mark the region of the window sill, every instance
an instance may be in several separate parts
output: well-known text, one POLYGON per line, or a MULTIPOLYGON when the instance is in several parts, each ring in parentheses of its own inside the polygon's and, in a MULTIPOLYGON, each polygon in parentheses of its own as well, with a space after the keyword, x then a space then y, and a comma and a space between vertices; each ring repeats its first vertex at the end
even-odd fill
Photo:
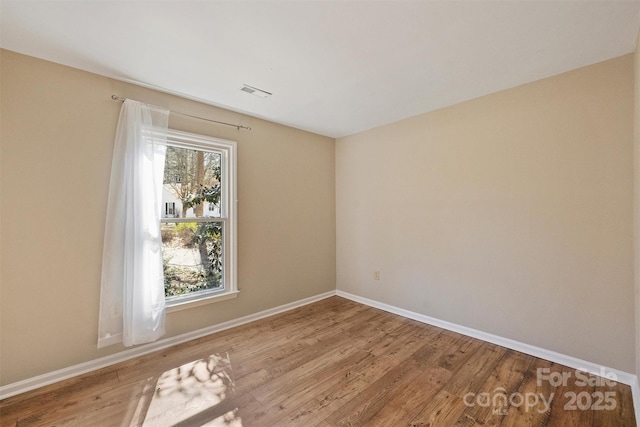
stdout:
POLYGON ((187 300, 179 301, 181 300, 174 301, 167 303, 166 308, 166 312, 170 313, 200 306, 213 303, 236 298, 240 292, 236 290, 237 291, 233 291, 215 294, 203 296, 199 298, 191 300, 187 300))

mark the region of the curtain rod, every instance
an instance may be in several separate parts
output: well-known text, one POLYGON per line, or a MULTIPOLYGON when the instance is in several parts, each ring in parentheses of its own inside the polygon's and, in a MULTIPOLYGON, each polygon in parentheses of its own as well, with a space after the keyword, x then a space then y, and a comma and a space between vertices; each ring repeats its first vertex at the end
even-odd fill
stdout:
MULTIPOLYGON (((184 113, 174 111, 170 111, 170 113, 184 116, 201 120, 219 124, 234 127, 239 130, 243 129, 251 131, 251 128, 246 126, 228 123, 214 120, 196 116, 184 113)), ((127 98, 122 98, 112 94, 111 98, 116 101, 124 102, 127 98)))

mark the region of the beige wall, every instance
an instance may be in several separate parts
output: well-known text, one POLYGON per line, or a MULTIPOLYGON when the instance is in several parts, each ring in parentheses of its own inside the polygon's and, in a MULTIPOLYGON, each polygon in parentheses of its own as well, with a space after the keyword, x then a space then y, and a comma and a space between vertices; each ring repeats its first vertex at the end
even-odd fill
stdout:
POLYGON ((357 295, 622 370, 635 373, 633 255, 633 54, 615 59, 350 136, 336 141, 337 288, 357 295), (380 270, 380 281, 373 280, 375 271, 380 270))
POLYGON ((252 118, 3 50, 1 54, 1 201, 3 269, 1 275, 0 384, 6 384, 123 350, 120 346, 96 350, 102 246, 112 148, 120 104, 109 99, 112 93, 192 114, 252 126, 251 133, 191 119, 170 120, 174 128, 238 141, 239 298, 169 314, 167 320, 168 337, 187 332, 335 289, 335 227, 334 140, 295 129, 252 118))

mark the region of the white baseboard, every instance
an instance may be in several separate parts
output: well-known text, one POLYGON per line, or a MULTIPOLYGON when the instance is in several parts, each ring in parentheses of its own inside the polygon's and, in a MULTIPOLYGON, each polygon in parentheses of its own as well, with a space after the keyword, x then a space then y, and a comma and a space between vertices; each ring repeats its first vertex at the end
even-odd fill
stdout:
POLYGON ((293 302, 211 326, 151 343, 138 346, 110 355, 40 375, 0 387, 0 400, 41 387, 112 365, 179 344, 267 317, 294 309, 336 295, 335 290, 324 293, 293 302))
POLYGON ((633 394, 634 408, 638 425, 640 425, 640 386, 636 375, 619 370, 607 367, 591 362, 513 340, 474 329, 413 312, 343 291, 337 289, 336 294, 341 297, 411 319, 485 341, 569 367, 601 376, 605 374, 613 374, 617 377, 616 381, 630 386, 633 394))

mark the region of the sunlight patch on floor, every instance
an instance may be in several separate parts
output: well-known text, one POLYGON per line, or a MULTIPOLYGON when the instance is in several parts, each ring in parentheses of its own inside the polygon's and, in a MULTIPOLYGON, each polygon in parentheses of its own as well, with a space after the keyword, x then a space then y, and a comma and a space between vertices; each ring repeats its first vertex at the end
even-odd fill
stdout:
POLYGON ((202 426, 213 427, 243 427, 242 421, 238 414, 238 409, 234 409, 221 416, 202 425, 202 426))
POLYGON ((237 409, 220 408, 220 414, 215 408, 232 392, 234 387, 229 356, 214 354, 205 359, 196 360, 165 372, 158 378, 153 395, 144 419, 144 426, 162 426, 179 424, 183 422, 188 423, 190 419, 201 418, 203 414, 207 414, 207 422, 201 422, 197 425, 218 426, 242 426, 241 420, 237 416, 237 409))

